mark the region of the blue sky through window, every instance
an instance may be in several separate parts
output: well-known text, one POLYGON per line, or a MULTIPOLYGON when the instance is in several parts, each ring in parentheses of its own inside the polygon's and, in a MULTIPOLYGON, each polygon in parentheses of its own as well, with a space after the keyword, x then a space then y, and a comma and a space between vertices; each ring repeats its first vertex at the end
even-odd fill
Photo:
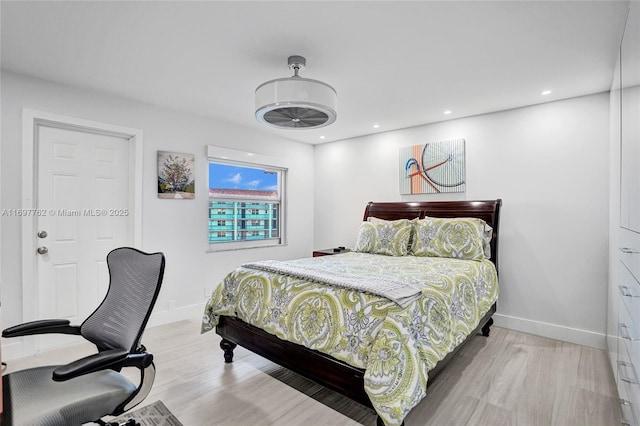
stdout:
POLYGON ((265 191, 275 191, 278 189, 277 184, 277 173, 256 168, 225 164, 209 162, 209 188, 226 189, 258 190, 265 191))

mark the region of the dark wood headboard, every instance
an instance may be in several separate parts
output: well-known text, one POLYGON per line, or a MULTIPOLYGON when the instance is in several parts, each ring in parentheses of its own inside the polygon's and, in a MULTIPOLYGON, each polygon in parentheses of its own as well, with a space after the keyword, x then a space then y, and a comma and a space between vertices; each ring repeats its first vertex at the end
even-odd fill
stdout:
POLYGON ((463 217, 473 217, 482 219, 493 228, 493 234, 491 242, 491 260, 498 268, 498 260, 497 255, 498 251, 500 207, 502 203, 501 199, 495 200, 469 201, 414 202, 369 202, 365 210, 363 220, 373 217, 388 220, 423 218, 427 216, 444 218, 463 217))

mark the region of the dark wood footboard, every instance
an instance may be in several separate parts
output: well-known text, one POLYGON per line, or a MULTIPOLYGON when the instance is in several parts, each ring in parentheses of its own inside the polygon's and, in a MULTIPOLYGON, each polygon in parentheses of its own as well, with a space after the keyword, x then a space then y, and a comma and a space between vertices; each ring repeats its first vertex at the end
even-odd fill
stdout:
MULTIPOLYGON (((224 351, 225 362, 232 362, 232 349, 239 345, 280 365, 366 406, 373 407, 364 389, 364 370, 352 366, 330 356, 294 343, 285 341, 237 318, 222 316, 215 330, 223 339, 220 345, 224 351)), ((434 380, 446 365, 469 341, 472 337, 481 332, 485 337, 489 334, 488 330, 493 321, 491 317, 497 311, 495 303, 482 319, 477 327, 462 344, 457 347, 441 361, 429 373, 429 381, 434 380)))

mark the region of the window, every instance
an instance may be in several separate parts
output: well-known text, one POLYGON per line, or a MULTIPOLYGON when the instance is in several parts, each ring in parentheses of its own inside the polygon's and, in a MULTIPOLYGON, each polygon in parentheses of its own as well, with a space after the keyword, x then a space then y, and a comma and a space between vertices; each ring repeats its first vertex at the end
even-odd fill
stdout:
MULTIPOLYGON (((215 147, 209 147, 209 192, 208 215, 209 221, 208 232, 209 251, 215 251, 265 246, 280 245, 284 244, 284 185, 286 168, 274 166, 272 161, 263 161, 265 157, 255 158, 255 162, 248 162, 246 158, 241 162, 226 156, 211 155, 212 151, 222 150, 226 153, 231 151, 215 147)), ((237 154, 248 154, 233 151, 237 154)))

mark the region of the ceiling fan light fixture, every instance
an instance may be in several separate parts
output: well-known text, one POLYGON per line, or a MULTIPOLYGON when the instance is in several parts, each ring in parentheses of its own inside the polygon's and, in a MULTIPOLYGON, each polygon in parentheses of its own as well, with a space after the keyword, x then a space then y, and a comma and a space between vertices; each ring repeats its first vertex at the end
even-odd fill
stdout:
POLYGON ((255 117, 260 122, 280 129, 313 129, 323 127, 333 123, 337 117, 337 94, 334 88, 321 81, 303 78, 298 75, 299 71, 305 67, 306 61, 304 57, 292 56, 288 58, 289 68, 294 71, 294 76, 287 78, 281 78, 265 82, 255 89, 255 117))

